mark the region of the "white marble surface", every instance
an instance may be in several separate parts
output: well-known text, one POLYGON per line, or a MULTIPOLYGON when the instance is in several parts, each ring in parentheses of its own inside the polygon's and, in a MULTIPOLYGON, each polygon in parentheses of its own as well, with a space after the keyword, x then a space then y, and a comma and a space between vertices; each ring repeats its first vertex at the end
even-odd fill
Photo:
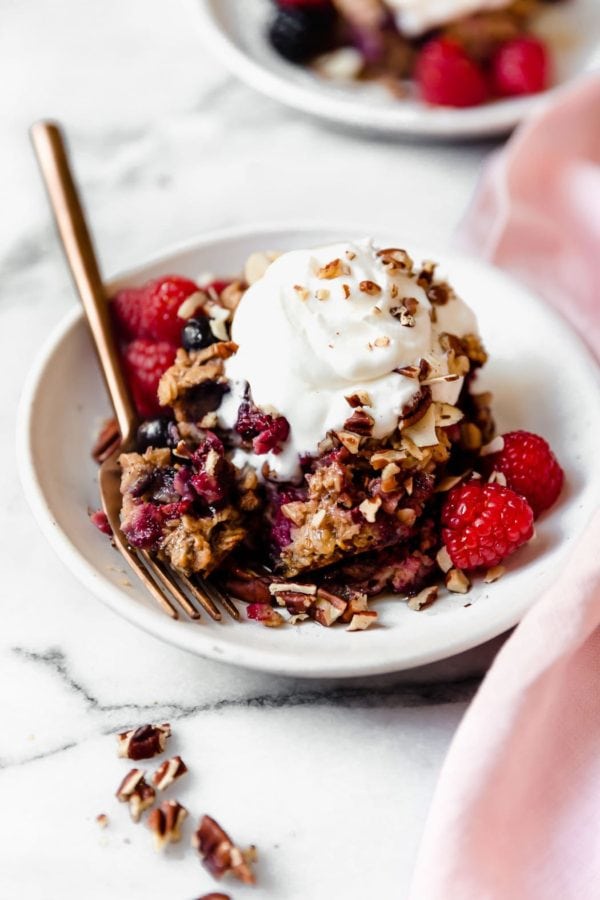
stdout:
MULTIPOLYGON (((384 223, 421 242, 446 242, 471 195, 479 166, 491 145, 434 146, 376 141, 326 129, 266 101, 230 77, 200 48, 189 7, 157 0, 55 0, 0 0, 0 96, 2 199, 0 222, 0 363, 6 398, 0 412, 3 439, 1 452, 2 614, 0 621, 0 897, 4 900, 102 898, 190 900, 212 889, 211 880, 186 844, 158 859, 144 825, 134 826, 112 796, 126 765, 115 757, 113 730, 152 719, 170 719, 176 734, 172 745, 194 770, 178 794, 194 816, 209 811, 242 842, 257 842, 260 851, 258 899, 405 898, 421 829, 444 753, 494 647, 419 672, 358 683, 299 682, 228 669, 184 655, 135 630, 89 597, 48 548, 27 510, 16 478, 12 446, 18 392, 28 367, 47 332, 75 300, 57 245, 27 137, 27 127, 36 117, 54 116, 64 123, 107 275, 170 244, 217 225, 275 219, 325 219, 384 223), (107 812, 111 825, 102 832, 94 821, 99 812, 107 812)), ((235 883, 226 888, 235 898, 251 895, 235 883)))

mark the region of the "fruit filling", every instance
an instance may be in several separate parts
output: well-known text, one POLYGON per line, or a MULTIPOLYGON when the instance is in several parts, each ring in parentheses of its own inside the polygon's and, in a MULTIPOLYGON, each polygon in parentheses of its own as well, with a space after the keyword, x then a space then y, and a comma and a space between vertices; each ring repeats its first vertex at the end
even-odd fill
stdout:
POLYGON ((291 63, 310 66, 316 73, 335 81, 380 81, 398 98, 416 96, 428 104, 453 107, 475 106, 494 99, 537 93, 550 86, 552 68, 548 47, 533 31, 544 8, 564 0, 274 0, 274 8, 268 24, 268 39, 277 53, 291 63))
MULTIPOLYGON (((378 619, 368 600, 382 593, 408 598, 411 608, 420 609, 436 600, 440 580, 452 592, 465 593, 478 573, 494 581, 501 563, 533 536, 533 519, 557 501, 564 473, 546 441, 522 430, 496 437, 489 393, 478 389, 478 373, 487 358, 473 313, 431 261, 416 262, 404 248, 376 246, 368 239, 279 254, 252 254, 240 279, 201 284, 174 275, 119 292, 111 305, 124 364, 140 419, 136 451, 121 454, 122 530, 131 545, 154 553, 183 575, 212 575, 229 594, 248 603, 248 617, 268 627, 311 619, 328 626, 339 620, 351 630, 365 630, 378 619)), ((106 531, 104 518, 94 515, 94 524, 106 531)))

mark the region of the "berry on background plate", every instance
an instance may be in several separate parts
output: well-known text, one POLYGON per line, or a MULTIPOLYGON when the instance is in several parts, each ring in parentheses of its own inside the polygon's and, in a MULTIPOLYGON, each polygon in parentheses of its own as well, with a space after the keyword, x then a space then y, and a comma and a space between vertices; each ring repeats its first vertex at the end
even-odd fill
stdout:
POLYGON ((269 28, 269 40, 277 52, 288 61, 296 63, 304 62, 330 48, 331 44, 333 24, 335 20, 332 9, 329 4, 317 3, 288 3, 280 5, 269 28))
POLYGON ((482 68, 470 58, 462 47, 454 41, 442 38, 429 41, 420 52, 415 66, 415 77, 422 99, 431 104, 461 108, 479 105, 487 100, 490 94, 486 76, 482 68))
POLYGON ((537 93, 546 89, 550 80, 550 60, 546 45, 541 41, 531 36, 524 36, 505 42, 497 51, 492 61, 492 80, 494 91, 499 97, 519 96, 537 93))

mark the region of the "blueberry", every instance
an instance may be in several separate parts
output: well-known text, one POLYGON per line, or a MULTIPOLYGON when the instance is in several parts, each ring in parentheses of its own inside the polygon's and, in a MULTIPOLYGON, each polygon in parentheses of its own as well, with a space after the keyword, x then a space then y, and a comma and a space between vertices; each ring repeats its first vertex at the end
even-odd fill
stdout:
POLYGON ((136 438, 136 444, 138 451, 142 453, 150 447, 157 448, 170 447, 174 447, 178 444, 179 437, 175 423, 171 420, 162 416, 161 418, 150 419, 142 422, 138 428, 136 438))
POLYGON ((209 319, 205 317, 189 318, 184 326, 181 333, 182 346, 187 350, 199 350, 208 346, 214 343, 218 340, 213 333, 211 329, 209 319))
POLYGON ((327 7, 295 8, 279 8, 269 29, 269 41, 281 56, 294 63, 301 63, 331 48, 333 44, 333 28, 334 16, 332 8, 327 7))

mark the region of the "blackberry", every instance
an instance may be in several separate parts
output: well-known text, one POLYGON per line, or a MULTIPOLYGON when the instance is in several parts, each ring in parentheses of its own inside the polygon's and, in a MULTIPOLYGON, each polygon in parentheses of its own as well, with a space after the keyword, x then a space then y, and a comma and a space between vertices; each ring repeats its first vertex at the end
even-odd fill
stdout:
POLYGON ((188 319, 181 332, 181 341, 184 348, 189 351, 202 349, 214 343, 218 340, 212 332, 209 319, 204 316, 188 319))
POLYGON ((287 60, 294 63, 302 63, 332 47, 335 14, 331 6, 322 7, 283 7, 278 10, 269 29, 269 41, 276 51, 287 60))

